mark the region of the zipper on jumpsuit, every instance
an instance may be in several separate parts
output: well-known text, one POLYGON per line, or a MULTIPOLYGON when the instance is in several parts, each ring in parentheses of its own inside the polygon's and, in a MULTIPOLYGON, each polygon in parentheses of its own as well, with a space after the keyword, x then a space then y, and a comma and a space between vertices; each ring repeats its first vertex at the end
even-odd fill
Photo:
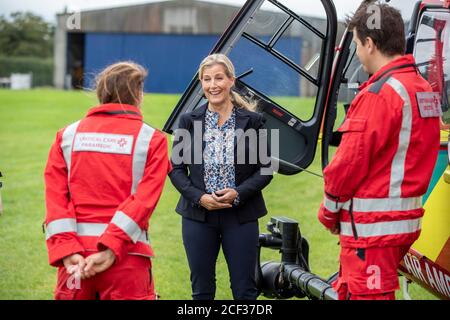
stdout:
POLYGON ((353 209, 353 198, 350 199, 349 213, 351 221, 352 230, 354 239, 357 240, 358 238, 357 230, 356 229, 356 225, 354 220, 353 209))

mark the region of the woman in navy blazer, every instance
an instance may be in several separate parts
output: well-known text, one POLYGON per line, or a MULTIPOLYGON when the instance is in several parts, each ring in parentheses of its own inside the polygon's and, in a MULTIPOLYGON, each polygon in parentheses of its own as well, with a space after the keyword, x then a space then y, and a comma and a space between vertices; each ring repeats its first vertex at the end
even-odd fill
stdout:
POLYGON ((252 300, 257 298, 255 272, 259 230, 258 219, 267 213, 261 190, 271 182, 272 174, 269 154, 259 154, 268 152, 267 136, 262 115, 254 112, 255 105, 247 101, 232 90, 235 80, 234 67, 228 58, 220 53, 205 57, 199 68, 199 78, 208 103, 192 111, 181 116, 178 128, 175 133, 172 156, 173 169, 169 175, 173 184, 181 194, 176 210, 182 217, 182 235, 191 273, 192 299, 214 299, 216 286, 215 281, 215 268, 217 258, 221 245, 227 262, 234 299, 252 300))

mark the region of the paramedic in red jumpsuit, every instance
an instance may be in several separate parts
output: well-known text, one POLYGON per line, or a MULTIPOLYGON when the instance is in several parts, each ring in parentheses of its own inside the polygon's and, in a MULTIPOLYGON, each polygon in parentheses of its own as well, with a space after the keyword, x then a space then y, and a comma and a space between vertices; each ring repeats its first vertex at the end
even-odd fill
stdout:
POLYGON ((136 299, 150 300, 156 297, 151 269, 151 258, 153 254, 148 235, 148 222, 159 200, 170 165, 167 152, 166 136, 143 122, 140 107, 143 97, 143 85, 147 70, 131 62, 121 62, 108 67, 97 77, 96 90, 101 104, 89 110, 86 117, 58 131, 55 141, 51 148, 45 172, 46 196, 46 241, 50 265, 58 268, 57 285, 54 299, 105 299, 109 300, 136 299))
POLYGON ((421 232, 421 219, 424 213, 422 206, 422 197, 426 192, 438 154, 440 110, 439 96, 418 73, 413 55, 404 55, 405 47, 404 26, 401 15, 396 9, 383 4, 378 6, 381 17, 379 28, 368 28, 373 11, 363 5, 349 21, 349 30, 353 31, 354 41, 357 46, 356 52, 365 71, 372 76, 360 88, 360 92, 353 101, 343 125, 338 130, 342 135, 341 143, 333 159, 324 171, 325 183, 324 199, 318 214, 320 222, 334 234, 339 234, 341 248, 339 277, 333 284, 340 300, 348 299, 353 300, 395 300, 395 290, 399 289, 397 268, 404 255, 421 232))

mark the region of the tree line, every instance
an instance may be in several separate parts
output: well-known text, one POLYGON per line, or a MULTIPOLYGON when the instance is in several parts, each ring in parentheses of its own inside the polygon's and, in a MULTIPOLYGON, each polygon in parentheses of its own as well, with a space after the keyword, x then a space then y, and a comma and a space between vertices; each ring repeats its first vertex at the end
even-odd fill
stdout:
POLYGON ((53 56, 53 38, 55 26, 47 22, 41 17, 29 12, 13 12, 8 18, 0 14, 0 55, 18 57, 33 57, 48 58, 53 56))
POLYGON ((8 16, 0 15, 0 77, 8 77, 13 73, 27 73, 31 72, 33 75, 33 86, 43 86, 52 85, 53 61, 53 42, 55 29, 54 25, 46 21, 41 17, 30 12, 14 12, 8 16))

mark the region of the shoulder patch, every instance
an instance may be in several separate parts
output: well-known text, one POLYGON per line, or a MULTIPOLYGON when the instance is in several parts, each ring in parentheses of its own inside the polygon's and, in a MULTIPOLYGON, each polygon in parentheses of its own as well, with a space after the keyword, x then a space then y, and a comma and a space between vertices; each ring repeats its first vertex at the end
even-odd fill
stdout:
POLYGON ((387 76, 373 83, 370 87, 368 91, 369 92, 376 94, 379 94, 380 91, 383 86, 390 78, 390 76, 387 76))
POLYGON ((422 118, 439 117, 443 115, 442 111, 440 98, 440 94, 436 92, 417 92, 416 97, 421 116, 422 118))
POLYGON ((130 155, 132 150, 133 140, 134 137, 131 135, 107 134, 108 133, 77 133, 74 140, 73 152, 84 152, 88 151, 93 152, 120 154, 130 155))

